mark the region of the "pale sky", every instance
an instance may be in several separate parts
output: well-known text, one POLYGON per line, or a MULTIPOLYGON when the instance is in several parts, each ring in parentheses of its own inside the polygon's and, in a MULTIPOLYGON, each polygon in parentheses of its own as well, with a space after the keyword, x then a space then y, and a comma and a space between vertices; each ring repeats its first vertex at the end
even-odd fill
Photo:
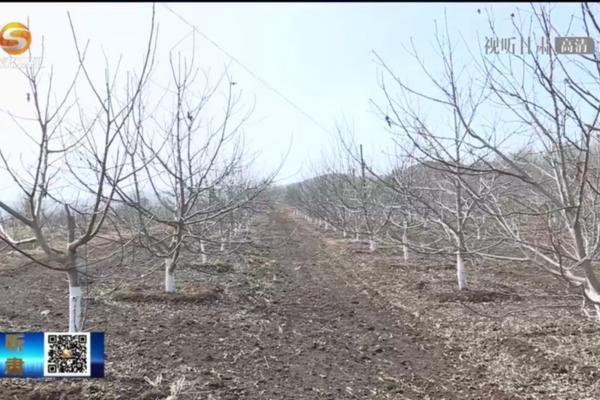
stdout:
MULTIPOLYGON (((333 142, 336 123, 344 121, 354 129, 356 141, 364 144, 368 158, 375 159, 390 149, 390 135, 383 120, 373 112, 368 99, 382 99, 377 77, 380 71, 371 52, 375 50, 392 66, 397 74, 418 86, 424 78, 416 63, 403 49, 412 37, 425 61, 438 62, 433 46, 434 19, 443 24, 445 12, 452 36, 478 52, 490 33, 484 11, 478 15, 477 9, 493 13, 500 33, 507 37, 515 35, 510 24, 510 14, 518 8, 527 13, 529 4, 446 4, 442 3, 362 4, 337 3, 327 4, 210 4, 168 3, 170 7, 318 122, 319 126, 293 107, 247 72, 200 35, 195 34, 195 49, 200 67, 210 69, 215 78, 226 64, 242 93, 242 103, 248 107, 255 103, 254 113, 244 129, 249 150, 260 152, 258 169, 266 171, 276 168, 291 142, 291 151, 277 181, 287 183, 305 179, 323 151, 329 151, 333 142)), ((54 67, 56 89, 61 92, 77 64, 67 15, 70 10, 81 44, 90 39, 90 63, 97 67, 98 77, 102 80, 103 54, 114 64, 121 55, 124 69, 139 68, 150 24, 151 4, 10 4, 0 4, 0 25, 15 21, 28 22, 33 36, 32 53, 33 57, 40 55, 42 35, 45 42, 44 68, 54 67)), ((152 79, 159 86, 169 78, 165 71, 169 49, 189 56, 193 46, 191 28, 174 15, 163 4, 156 4, 159 33, 157 53, 158 65, 152 79)), ((24 80, 18 72, 10 69, 0 69, 0 109, 23 115, 31 114, 31 103, 26 102, 27 91, 24 80)), ((28 143, 3 112, 0 116, 0 147, 18 160, 28 143)), ((566 21, 572 13, 577 13, 578 5, 554 4, 555 15, 566 21)), ((8 190, 5 178, 0 181, 0 190, 8 190)))

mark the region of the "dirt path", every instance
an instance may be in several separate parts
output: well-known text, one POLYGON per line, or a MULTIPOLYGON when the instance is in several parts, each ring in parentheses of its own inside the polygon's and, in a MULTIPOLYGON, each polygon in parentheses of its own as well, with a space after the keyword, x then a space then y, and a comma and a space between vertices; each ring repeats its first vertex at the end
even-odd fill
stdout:
POLYGON ((344 282, 335 271, 339 268, 352 268, 352 265, 331 265, 326 246, 308 227, 290 218, 289 214, 279 210, 272 214, 274 235, 288 239, 284 245, 275 249, 273 254, 278 263, 277 288, 273 288, 274 298, 270 313, 284 327, 286 334, 281 337, 280 361, 289 367, 289 375, 281 375, 281 381, 289 380, 307 392, 302 398, 421 398, 420 394, 428 393, 436 398, 452 398, 432 376, 442 365, 408 329, 404 329, 401 316, 396 310, 374 303, 368 293, 358 291, 344 282))

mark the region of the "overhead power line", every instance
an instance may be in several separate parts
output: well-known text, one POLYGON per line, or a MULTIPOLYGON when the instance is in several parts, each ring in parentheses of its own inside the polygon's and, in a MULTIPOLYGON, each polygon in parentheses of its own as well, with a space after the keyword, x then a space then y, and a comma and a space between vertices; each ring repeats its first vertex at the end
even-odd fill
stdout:
POLYGON ((307 112, 270 84, 254 72, 236 57, 226 50, 200 30, 193 24, 188 21, 178 13, 171 9, 167 3, 161 3, 166 9, 183 22, 232 60, 258 81, 282 99, 297 111, 325 132, 330 134, 333 133, 307 112))

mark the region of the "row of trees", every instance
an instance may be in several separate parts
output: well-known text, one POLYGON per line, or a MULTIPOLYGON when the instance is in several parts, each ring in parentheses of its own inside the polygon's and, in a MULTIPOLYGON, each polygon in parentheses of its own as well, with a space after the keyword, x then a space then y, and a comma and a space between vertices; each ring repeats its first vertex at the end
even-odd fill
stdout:
MULTIPOLYGON (((430 90, 411 86, 376 54, 383 72, 380 85, 384 101, 373 103, 397 143, 397 155, 392 169, 383 173, 362 158, 362 148, 349 141, 346 133, 340 135, 347 163, 324 169, 318 177, 290 187, 287 196, 289 202, 308 217, 323 221, 341 231, 368 235, 370 241, 393 241, 402 245, 407 260, 410 248, 420 252, 452 255, 456 260, 458 289, 467 288, 465 257, 519 261, 535 265, 579 288, 600 316, 600 284, 597 264, 600 254, 600 154, 598 120, 600 113, 600 60, 597 53, 565 56, 551 49, 547 53, 480 55, 458 62, 456 46, 446 29, 436 32, 440 69, 425 64, 414 47, 410 50, 429 83, 430 90), (436 118, 428 116, 432 109, 436 118)), ((560 35, 548 7, 532 5, 530 26, 521 25, 514 17, 512 26, 520 39, 526 41, 529 32, 540 31, 548 44, 560 35)), ((581 21, 579 35, 600 39, 600 23, 596 7, 583 2, 577 20, 581 21)), ((495 25, 490 18, 490 31, 496 34, 495 25)))
POLYGON ((245 154, 242 127, 250 113, 240 114, 240 96, 225 72, 215 83, 197 67, 195 57, 183 58, 169 54, 170 80, 154 77, 157 35, 153 9, 148 38, 139 70, 123 74, 118 71, 111 75, 107 64, 104 79, 97 80, 87 60, 88 47, 82 49, 71 21, 78 68, 69 87, 59 94, 52 84, 52 73, 46 75, 41 65, 24 67, 21 71, 28 83, 36 124, 11 114, 14 124, 35 146, 35 160, 29 169, 22 169, 11 155, 0 149, 3 170, 21 192, 21 204, 14 204, 0 197, 0 239, 4 245, 37 265, 67 274, 69 284, 69 331, 82 331, 84 303, 82 289, 89 266, 115 262, 115 255, 128 245, 144 249, 148 256, 165 264, 165 291, 176 292, 175 272, 184 255, 199 257, 205 262, 210 251, 233 252, 248 240, 247 231, 258 198, 270 185, 273 176, 259 179, 249 174, 252 160, 245 154), (151 80, 166 89, 158 97, 150 85, 151 80), (82 98, 93 99, 93 102, 81 102, 82 98))

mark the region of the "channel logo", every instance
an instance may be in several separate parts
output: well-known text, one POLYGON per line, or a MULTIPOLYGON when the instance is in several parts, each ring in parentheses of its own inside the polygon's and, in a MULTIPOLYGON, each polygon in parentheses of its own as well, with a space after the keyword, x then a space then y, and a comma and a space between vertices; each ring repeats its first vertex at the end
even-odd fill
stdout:
POLYGON ((3 27, 0 31, 0 47, 7 53, 11 55, 19 55, 24 53, 29 49, 32 38, 31 33, 26 25, 19 22, 10 22, 3 27))

